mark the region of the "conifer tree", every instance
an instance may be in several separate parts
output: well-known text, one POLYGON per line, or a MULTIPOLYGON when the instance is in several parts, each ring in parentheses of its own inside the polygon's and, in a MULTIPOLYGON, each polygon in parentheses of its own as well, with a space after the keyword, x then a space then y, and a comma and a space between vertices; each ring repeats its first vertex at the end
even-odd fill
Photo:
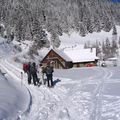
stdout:
POLYGON ((117 55, 117 51, 118 47, 117 42, 118 41, 112 40, 111 53, 113 57, 116 55, 117 55))
POLYGON ((53 44, 53 48, 58 48, 60 46, 60 42, 61 43, 59 38, 58 35, 53 33, 51 36, 51 41, 53 44))
POLYGON ((46 44, 48 44, 47 34, 46 33, 41 26, 39 20, 38 22, 37 18, 34 17, 33 20, 32 25, 32 29, 31 33, 33 37, 34 45, 36 49, 40 49, 42 47, 46 46, 46 44))
MULTIPOLYGON (((96 31, 98 32, 102 30, 109 32, 112 28, 117 29, 112 26, 118 24, 120 24, 120 6, 119 4, 115 4, 109 1, 99 0, 69 0, 18 0, 1 0, 0 3, 0 23, 4 23, 6 30, 7 28, 7 33, 11 33, 11 30, 14 29, 15 33, 14 33, 17 38, 17 40, 24 40, 26 39, 26 35, 30 35, 29 40, 41 39, 41 37, 37 34, 39 33, 43 33, 41 31, 45 31, 50 32, 54 31, 56 36, 60 36, 64 32, 69 34, 71 30, 72 31, 79 31, 80 35, 84 36, 88 33, 93 33, 91 32, 96 31), (33 25, 34 23, 34 19, 39 22, 39 25, 33 25), (39 31, 39 32, 36 34, 35 30, 39 31)), ((114 29, 114 33, 115 35, 115 31, 114 29)))
POLYGON ((117 30, 115 25, 114 24, 113 29, 112 35, 117 35, 117 30))
POLYGON ((105 43, 105 50, 104 51, 106 59, 107 58, 111 57, 111 46, 110 42, 108 38, 106 38, 105 43))
POLYGON ((119 36, 118 43, 120 49, 120 38, 119 36))

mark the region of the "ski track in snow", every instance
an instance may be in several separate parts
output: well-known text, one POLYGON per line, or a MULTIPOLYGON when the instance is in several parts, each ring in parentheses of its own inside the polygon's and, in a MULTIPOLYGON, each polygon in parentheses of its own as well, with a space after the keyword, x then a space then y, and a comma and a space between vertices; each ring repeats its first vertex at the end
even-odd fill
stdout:
POLYGON ((92 98, 93 102, 92 108, 93 106, 90 116, 90 120, 101 120, 101 116, 102 108, 101 109, 102 105, 103 95, 102 93, 104 89, 104 81, 108 79, 110 79, 111 75, 112 77, 112 72, 109 71, 105 69, 106 70, 103 69, 104 74, 103 75, 103 76, 99 81, 96 88, 95 89, 93 93, 93 94, 92 98))
MULTIPOLYGON (((96 71, 97 74, 92 74, 92 76, 75 81, 68 78, 60 78, 68 81, 64 82, 66 81, 61 82, 58 84, 53 88, 47 88, 46 86, 34 87, 33 85, 27 86, 26 75, 24 78, 23 84, 25 84, 31 92, 33 102, 29 113, 23 116, 22 116, 21 120, 119 120, 120 118, 119 109, 120 111, 120 97, 118 96, 112 96, 103 94, 105 91, 106 83, 107 83, 112 80, 111 79, 112 75, 113 77, 113 73, 111 70, 104 68, 92 68, 90 69, 96 71), (88 91, 85 87, 90 85, 94 85, 94 89, 91 90, 93 91, 88 91), (113 113, 113 109, 115 110, 113 113), (83 90, 86 89, 87 91, 83 90)), ((21 80, 21 69, 20 69, 9 63, 9 61, 5 60, 6 61, 2 61, 2 65, 10 72, 11 70, 11 76, 12 74, 16 75, 15 79, 20 80, 21 80)))

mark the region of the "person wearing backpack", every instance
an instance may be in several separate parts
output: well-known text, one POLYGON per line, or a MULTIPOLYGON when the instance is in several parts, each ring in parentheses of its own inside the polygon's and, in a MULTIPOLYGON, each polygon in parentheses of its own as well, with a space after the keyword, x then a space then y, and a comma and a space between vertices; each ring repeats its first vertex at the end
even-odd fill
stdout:
POLYGON ((53 85, 53 71, 54 73, 53 67, 49 64, 51 63, 48 63, 45 69, 45 73, 47 78, 47 81, 48 85, 47 83, 48 87, 52 87, 53 85), (51 86, 50 84, 51 81, 51 86))
POLYGON ((33 80, 33 84, 36 85, 34 86, 39 85, 39 80, 37 74, 37 69, 36 64, 37 63, 33 62, 31 68, 31 73, 33 80))
POLYGON ((28 76, 28 84, 31 84, 31 78, 32 80, 31 71, 31 62, 28 62, 27 66, 26 64, 26 72, 28 76))

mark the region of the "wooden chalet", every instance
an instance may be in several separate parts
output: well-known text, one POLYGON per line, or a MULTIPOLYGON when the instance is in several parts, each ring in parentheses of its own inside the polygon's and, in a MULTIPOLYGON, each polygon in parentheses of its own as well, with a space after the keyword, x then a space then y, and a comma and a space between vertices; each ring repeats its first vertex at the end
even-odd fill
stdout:
POLYGON ((51 49, 42 60, 41 63, 43 64, 47 64, 48 62, 52 62, 54 67, 54 68, 61 69, 66 69, 74 67, 82 67, 86 66, 87 67, 91 66, 95 66, 97 65, 98 57, 96 57, 96 49, 94 48, 92 49, 88 49, 72 50, 66 50, 66 51, 55 49, 51 49))
POLYGON ((72 64, 72 60, 65 54, 61 51, 59 50, 54 50, 52 48, 42 60, 41 63, 43 64, 47 64, 49 62, 53 62, 54 69, 55 68, 59 68, 57 69, 63 68, 64 69, 73 67, 71 66, 72 64))

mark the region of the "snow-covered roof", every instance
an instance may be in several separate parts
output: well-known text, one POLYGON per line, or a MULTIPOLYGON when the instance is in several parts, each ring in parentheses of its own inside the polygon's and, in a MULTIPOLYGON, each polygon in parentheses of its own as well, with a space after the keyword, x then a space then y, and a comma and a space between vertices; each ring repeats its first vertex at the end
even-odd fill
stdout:
POLYGON ((65 60, 68 61, 72 61, 74 63, 82 62, 95 61, 96 59, 100 59, 96 56, 96 48, 91 48, 93 49, 90 48, 88 49, 71 49, 67 50, 69 49, 65 50, 67 49, 63 50, 53 49, 55 52, 65 60))
POLYGON ((67 61, 72 61, 72 60, 67 54, 63 52, 63 50, 54 49, 54 51, 64 59, 67 61))
POLYGON ((64 53, 71 59, 73 63, 81 62, 94 61, 96 61, 94 60, 99 58, 96 56, 96 48, 91 48, 93 49, 90 48, 88 49, 77 49, 73 50, 75 49, 71 50, 64 50, 64 53))

